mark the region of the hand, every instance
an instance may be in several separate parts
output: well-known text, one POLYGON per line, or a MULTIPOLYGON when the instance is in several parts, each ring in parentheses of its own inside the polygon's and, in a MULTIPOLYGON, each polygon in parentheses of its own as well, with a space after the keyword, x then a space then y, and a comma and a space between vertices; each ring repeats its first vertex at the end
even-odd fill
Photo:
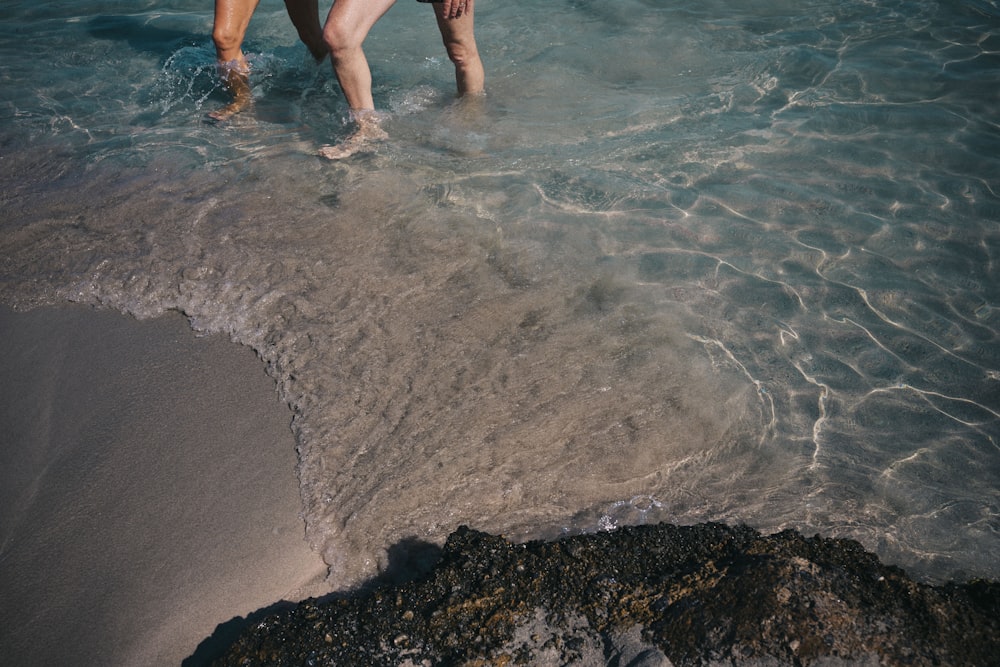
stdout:
POLYGON ((444 19, 456 19, 472 12, 474 0, 443 0, 442 5, 442 10, 441 14, 444 19))

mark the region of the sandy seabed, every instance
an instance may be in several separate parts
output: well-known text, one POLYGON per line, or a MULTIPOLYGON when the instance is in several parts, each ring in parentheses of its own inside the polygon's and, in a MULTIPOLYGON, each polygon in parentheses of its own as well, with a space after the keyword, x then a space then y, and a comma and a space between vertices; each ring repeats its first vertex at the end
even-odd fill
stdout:
POLYGON ((0 629, 0 652, 6 665, 193 665, 213 657, 210 634, 280 600, 296 600, 324 593, 325 565, 304 541, 289 412, 254 354, 218 335, 198 337, 179 313, 141 322, 119 314, 70 305, 19 313, 0 307, 0 332, 5 366, 0 391, 0 629))

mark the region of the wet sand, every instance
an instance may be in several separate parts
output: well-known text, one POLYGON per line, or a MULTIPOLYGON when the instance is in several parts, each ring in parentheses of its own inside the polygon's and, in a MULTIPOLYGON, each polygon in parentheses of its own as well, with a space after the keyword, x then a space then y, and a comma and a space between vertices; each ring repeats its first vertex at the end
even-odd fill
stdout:
POLYGON ((0 634, 0 652, 6 665, 201 665, 216 649, 209 637, 224 638, 241 624, 234 619, 281 601, 325 593, 323 562, 304 542, 289 413, 254 354, 218 335, 198 338, 180 314, 142 322, 114 313, 71 306, 17 313, 0 306, 0 337, 4 350, 3 380, 0 384, 0 634))

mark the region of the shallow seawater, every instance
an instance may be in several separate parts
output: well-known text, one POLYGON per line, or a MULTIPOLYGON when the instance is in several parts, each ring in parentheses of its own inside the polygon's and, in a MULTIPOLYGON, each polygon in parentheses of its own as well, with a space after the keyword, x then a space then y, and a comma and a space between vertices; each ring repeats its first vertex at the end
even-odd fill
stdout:
POLYGON ((398 2, 365 43, 390 139, 373 153, 334 164, 315 157, 318 146, 346 135, 346 108, 328 64, 314 65, 277 2, 264 0, 245 44, 254 68, 255 109, 223 127, 203 119, 226 99, 214 72, 210 8, 199 2, 7 2, 0 11, 0 301, 23 308, 69 300, 116 308, 143 318, 180 309, 200 331, 223 331, 257 351, 294 414, 306 535, 330 565, 333 585, 349 585, 385 566, 386 548, 407 538, 439 542, 461 523, 526 540, 642 522, 716 520, 855 539, 924 580, 1000 575, 1000 128, 1000 7, 994 2, 656 2, 477 3, 477 34, 488 75, 486 99, 460 102, 427 6, 398 2))

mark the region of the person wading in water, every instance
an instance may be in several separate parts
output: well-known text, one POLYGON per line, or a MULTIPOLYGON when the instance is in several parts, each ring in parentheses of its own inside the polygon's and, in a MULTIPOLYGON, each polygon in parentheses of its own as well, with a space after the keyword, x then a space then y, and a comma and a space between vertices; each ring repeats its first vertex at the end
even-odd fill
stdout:
MULTIPOLYGON (((208 114, 214 121, 224 121, 252 105, 252 95, 249 82, 250 69, 241 48, 252 16, 260 0, 216 0, 213 31, 212 35, 216 50, 218 69, 225 85, 232 96, 232 101, 225 106, 208 114)), ((285 0, 286 10, 301 39, 317 62, 321 62, 327 54, 318 12, 318 0, 285 0)))
MULTIPOLYGON (((352 120, 357 126, 356 131, 341 144, 322 146, 319 154, 330 159, 340 159, 365 149, 372 142, 385 139, 387 135, 380 125, 373 101, 371 71, 361 46, 372 27, 394 4, 396 0, 335 0, 323 29, 323 38, 330 51, 333 69, 349 106, 352 120)), ((435 17, 448 57, 454 65, 459 96, 480 95, 484 92, 484 69, 480 59, 474 35, 474 0, 441 0, 433 2, 435 17)))

